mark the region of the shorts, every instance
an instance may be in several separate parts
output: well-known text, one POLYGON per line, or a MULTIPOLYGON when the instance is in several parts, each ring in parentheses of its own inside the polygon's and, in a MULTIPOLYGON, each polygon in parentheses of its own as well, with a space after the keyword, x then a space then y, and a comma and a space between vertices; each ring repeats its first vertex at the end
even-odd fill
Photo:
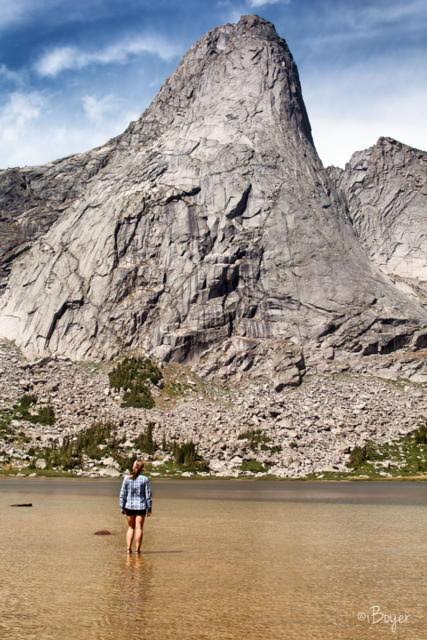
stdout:
POLYGON ((125 508, 124 510, 123 508, 124 513, 129 516, 145 516, 146 514, 146 509, 137 510, 133 509, 129 509, 125 508))

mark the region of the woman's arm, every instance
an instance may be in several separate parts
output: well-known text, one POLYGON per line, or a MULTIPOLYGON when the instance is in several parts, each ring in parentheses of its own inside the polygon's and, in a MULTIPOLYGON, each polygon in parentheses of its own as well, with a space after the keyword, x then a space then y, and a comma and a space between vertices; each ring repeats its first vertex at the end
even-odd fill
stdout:
POLYGON ((151 482, 149 478, 147 477, 145 484, 145 495, 148 515, 151 515, 152 511, 152 491, 151 482))
POLYGON ((119 501, 122 512, 124 508, 126 503, 128 491, 128 485, 127 478, 124 478, 121 488, 120 493, 119 501))

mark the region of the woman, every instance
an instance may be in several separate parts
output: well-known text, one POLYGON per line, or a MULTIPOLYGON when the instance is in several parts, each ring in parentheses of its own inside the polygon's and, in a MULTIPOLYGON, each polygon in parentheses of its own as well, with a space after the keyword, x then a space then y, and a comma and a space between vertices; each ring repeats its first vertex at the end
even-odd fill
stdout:
POLYGON ((145 515, 150 516, 152 511, 152 492, 150 479, 142 473, 144 466, 144 460, 136 460, 133 464, 131 474, 125 477, 123 481, 120 493, 120 506, 122 513, 126 514, 128 523, 128 528, 126 537, 127 543, 127 554, 132 553, 132 542, 135 537, 136 552, 140 554, 143 535, 143 530, 145 515))

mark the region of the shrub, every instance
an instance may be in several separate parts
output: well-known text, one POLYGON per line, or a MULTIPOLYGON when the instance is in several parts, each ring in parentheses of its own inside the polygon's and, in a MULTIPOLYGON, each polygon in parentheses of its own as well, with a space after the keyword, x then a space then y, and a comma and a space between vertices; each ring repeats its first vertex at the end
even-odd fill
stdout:
POLYGON ((282 446, 280 445, 276 445, 278 446, 273 446, 269 448, 270 452, 270 453, 275 454, 273 453, 278 453, 282 451, 282 446))
POLYGON ((196 444, 192 441, 188 441, 181 444, 174 442, 172 450, 175 462, 180 465, 186 468, 186 470, 197 471, 209 471, 209 463, 202 458, 198 453, 196 444))
POLYGON ((357 446, 350 452, 350 457, 348 462, 348 466, 349 466, 356 470, 365 462, 368 460, 368 448, 366 444, 361 447, 357 446))
POLYGON ((89 458, 98 459, 105 455, 105 450, 100 451, 99 446, 107 443, 107 441, 111 439, 113 427, 110 423, 96 423, 80 431, 72 442, 77 454, 86 454, 89 458))
POLYGON ((132 468, 134 461, 138 458, 134 455, 128 456, 116 452, 113 456, 116 462, 119 464, 121 473, 122 472, 128 471, 130 472, 132 468))
POLYGON ((109 378, 110 386, 117 390, 121 389, 125 391, 123 398, 122 407, 128 407, 151 409, 155 403, 147 382, 157 384, 162 378, 162 374, 159 368, 148 358, 142 359, 143 358, 128 357, 118 364, 109 374, 109 378))
POLYGON ((157 448, 157 444, 153 436, 154 423, 149 422, 147 426, 147 430, 139 435, 135 441, 135 446, 140 450, 148 454, 153 454, 157 448))
POLYGON ((123 407, 139 408, 150 409, 154 407, 155 403, 151 393, 150 389, 144 385, 137 385, 131 391, 126 391, 123 397, 122 406, 123 407))
POLYGON ((196 460, 196 446, 194 442, 190 441, 180 444, 174 443, 173 451, 175 462, 179 464, 190 465, 196 460))
POLYGON ((169 451, 171 446, 169 442, 167 441, 165 432, 164 434, 163 432, 161 448, 164 452, 169 451))
POLYGON ((250 429, 238 435, 238 439, 245 439, 249 441, 249 447, 253 450, 260 448, 267 449, 266 443, 270 441, 270 437, 260 429, 250 429))
POLYGON ((414 438, 416 444, 423 444, 423 445, 427 444, 427 428, 426 424, 424 424, 417 428, 412 434, 414 438))
POLYGON ((30 412, 30 409, 34 407, 37 403, 37 396, 28 394, 22 396, 14 406, 13 408, 14 418, 26 420, 34 424, 53 425, 55 422, 55 413, 53 407, 50 405, 40 407, 37 413, 30 412))
POLYGON ((31 407, 37 403, 37 396, 32 394, 24 394, 18 401, 14 408, 15 408, 16 411, 28 412, 31 407))
POLYGON ((144 359, 141 358, 129 357, 120 362, 109 374, 110 386, 116 389, 131 389, 135 384, 149 381, 156 385, 162 378, 162 374, 159 368, 148 358, 144 359))
MULTIPOLYGON (((95 424, 82 430, 75 436, 66 436, 61 446, 54 446, 38 453, 47 460, 48 467, 61 467, 65 470, 71 470, 83 464, 83 455, 96 460, 106 456, 111 456, 119 463, 122 470, 128 469, 129 462, 129 458, 119 453, 116 448, 118 443, 113 432, 114 426, 108 423, 95 423, 95 424), (107 445, 101 450, 98 445, 107 445)), ((36 455, 36 451, 29 454, 36 455)))
POLYGON ((55 422, 55 413, 53 408, 51 405, 47 405, 40 408, 35 416, 30 416, 30 421, 34 423, 46 425, 53 425, 55 422))

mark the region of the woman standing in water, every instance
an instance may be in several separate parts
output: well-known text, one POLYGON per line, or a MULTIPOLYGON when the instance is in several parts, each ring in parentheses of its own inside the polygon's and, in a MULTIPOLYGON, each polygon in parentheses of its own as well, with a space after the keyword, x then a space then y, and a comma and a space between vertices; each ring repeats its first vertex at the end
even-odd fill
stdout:
POLYGON ((136 552, 140 554, 143 535, 143 530, 145 515, 150 516, 152 511, 152 492, 150 479, 142 473, 144 466, 144 460, 136 460, 133 464, 131 474, 125 477, 122 484, 120 494, 120 506, 122 513, 126 514, 128 523, 128 528, 126 537, 128 554, 132 553, 132 543, 135 537, 136 552))

